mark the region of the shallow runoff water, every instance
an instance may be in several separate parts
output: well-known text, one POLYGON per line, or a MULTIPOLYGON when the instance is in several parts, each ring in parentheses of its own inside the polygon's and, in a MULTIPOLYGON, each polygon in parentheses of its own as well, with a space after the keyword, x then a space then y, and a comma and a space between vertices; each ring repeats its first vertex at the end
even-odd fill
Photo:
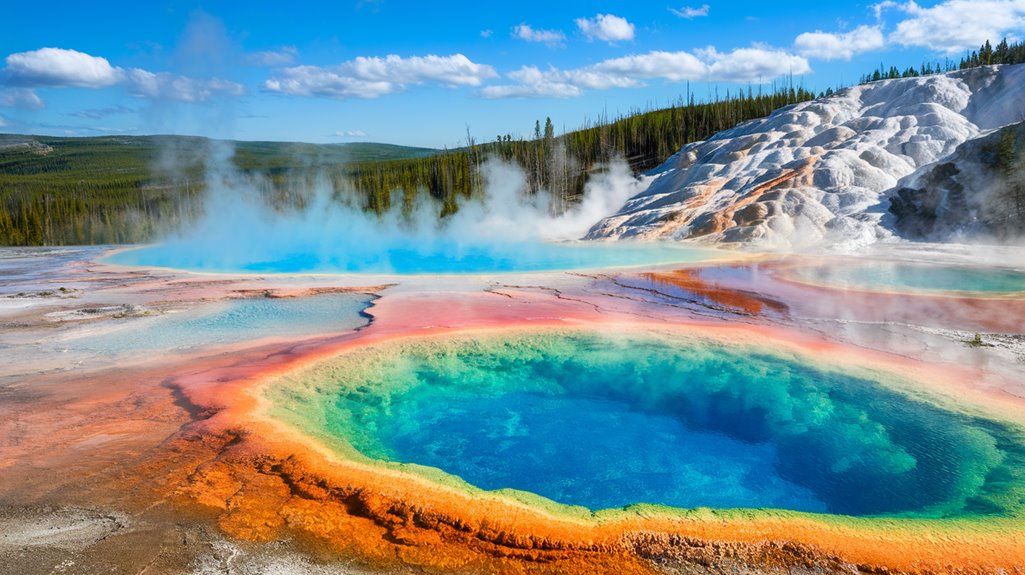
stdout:
POLYGON ((184 352, 272 337, 300 337, 305 335, 348 331, 367 324, 368 320, 362 313, 370 304, 371 296, 357 293, 324 294, 300 298, 246 298, 205 304, 188 311, 149 317, 123 319, 101 329, 77 331, 52 343, 63 350, 105 354, 130 352, 147 349, 184 352))
POLYGON ((798 279, 842 287, 906 291, 968 292, 985 293, 1008 293, 1025 292, 1025 271, 991 266, 956 265, 901 262, 875 261, 871 262, 849 262, 842 265, 828 264, 815 267, 804 267, 795 269, 798 279))

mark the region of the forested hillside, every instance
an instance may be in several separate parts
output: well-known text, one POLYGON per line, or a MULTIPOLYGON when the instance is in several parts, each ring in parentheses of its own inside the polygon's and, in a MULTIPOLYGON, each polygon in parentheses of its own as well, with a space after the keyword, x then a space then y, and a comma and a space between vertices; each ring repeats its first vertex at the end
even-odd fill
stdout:
POLYGON ((615 158, 624 158, 636 172, 656 167, 687 143, 698 141, 748 120, 765 116, 779 107, 815 98, 815 93, 790 85, 764 93, 752 91, 729 93, 710 102, 681 101, 664 109, 629 114, 612 121, 600 120, 583 129, 556 136, 550 119, 535 124, 531 138, 514 138, 510 135, 500 135, 488 143, 471 142, 471 146, 430 157, 354 165, 354 182, 368 209, 382 211, 390 209, 394 190, 402 190, 407 201, 421 189, 443 203, 442 216, 456 211, 461 200, 471 197, 481 189, 481 165, 490 156, 517 163, 526 172, 529 194, 544 189, 551 193, 553 211, 558 212, 578 199, 590 174, 615 158))

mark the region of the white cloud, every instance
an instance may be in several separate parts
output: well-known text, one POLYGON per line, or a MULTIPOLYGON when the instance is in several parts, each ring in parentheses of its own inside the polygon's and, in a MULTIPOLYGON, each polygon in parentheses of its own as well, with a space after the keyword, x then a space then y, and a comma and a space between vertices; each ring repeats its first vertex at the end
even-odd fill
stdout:
POLYGON ((289 65, 293 63, 298 53, 298 49, 293 46, 285 46, 275 50, 254 52, 246 55, 245 59, 248 64, 255 66, 273 67, 289 65))
POLYGON ((369 135, 365 131, 361 130, 346 130, 344 131, 336 131, 334 135, 335 137, 346 138, 365 138, 369 135))
POLYGON ((508 74, 509 78, 515 80, 515 84, 500 85, 484 87, 481 91, 481 95, 486 98, 494 99, 501 98, 519 98, 541 97, 566 98, 578 96, 583 93, 581 88, 571 83, 566 72, 554 68, 544 71, 532 66, 526 66, 508 74))
POLYGON ((884 10, 891 9, 905 13, 908 17, 898 23, 895 29, 888 37, 891 42, 905 46, 920 46, 948 54, 956 54, 965 50, 977 48, 987 40, 995 43, 1006 37, 1014 40, 1020 38, 1017 34, 1025 30, 1025 0, 949 0, 928 8, 923 8, 913 1, 902 3, 887 1, 875 6, 878 15, 884 10))
POLYGON ((604 61, 592 67, 592 70, 622 78, 635 79, 658 78, 673 81, 698 80, 705 76, 708 70, 708 65, 692 53, 681 51, 675 52, 654 51, 643 54, 627 56, 604 61))
POLYGON ((298 66, 277 70, 272 78, 264 82, 264 88, 269 91, 300 96, 314 96, 374 98, 404 89, 407 85, 433 83, 451 86, 478 86, 486 79, 496 77, 497 73, 491 66, 474 63, 461 53, 448 56, 433 55, 404 58, 394 55, 383 57, 360 57, 330 68, 323 68, 315 66, 298 66))
POLYGON ((849 60, 854 56, 861 53, 883 48, 885 44, 883 33, 878 26, 868 26, 862 25, 849 32, 843 33, 828 33, 820 31, 802 33, 794 40, 794 45, 798 53, 802 56, 824 60, 834 60, 838 59, 849 60))
POLYGON ((34 51, 11 54, 5 60, 6 66, 0 74, 0 81, 12 87, 0 92, 0 105, 15 105, 32 108, 40 108, 44 104, 32 88, 62 88, 67 87, 100 88, 123 85, 133 94, 150 98, 165 99, 187 102, 203 102, 216 94, 239 95, 244 94, 244 87, 239 84, 217 78, 202 80, 164 72, 156 73, 137 68, 127 69, 111 66, 107 59, 72 50, 57 48, 44 48, 34 51))
POLYGON ((29 109, 41 109, 44 105, 42 100, 34 90, 29 88, 0 88, 0 107, 15 107, 29 109))
POLYGON ((522 23, 513 28, 513 37, 530 42, 534 42, 543 43, 549 46, 557 46, 562 44, 565 40, 565 36, 561 31, 553 30, 534 29, 527 24, 522 23))
POLYGON ((155 99, 170 100, 193 103, 207 101, 216 94, 235 95, 242 95, 245 91, 243 85, 220 79, 200 80, 169 73, 155 73, 136 68, 126 71, 126 87, 134 95, 155 99))
POLYGON ((491 29, 480 30, 480 37, 485 38, 489 38, 492 36, 493 32, 491 29))
POLYGON ((0 116, 0 128, 5 127, 8 125, 6 120, 4 117, 0 116))
POLYGON ((120 82, 124 75, 119 68, 112 67, 105 58, 92 56, 75 50, 48 47, 32 51, 12 54, 6 57, 4 73, 6 81, 12 85, 29 86, 72 86, 92 88, 106 87, 120 82))
POLYGON ((871 6, 877 21, 881 21, 885 11, 891 9, 904 9, 909 4, 913 4, 913 2, 902 3, 895 0, 886 0, 876 3, 871 6))
POLYGON ((804 57, 780 50, 761 48, 747 48, 735 49, 728 53, 719 53, 713 48, 698 51, 709 63, 705 78, 706 81, 719 81, 739 83, 764 82, 787 74, 802 75, 811 72, 811 67, 804 57))
POLYGON ((514 98, 569 98, 578 96, 584 93, 578 87, 563 83, 544 82, 533 84, 513 84, 490 86, 481 89, 481 95, 486 98, 491 99, 514 98))
POLYGON ((386 81, 368 80, 355 77, 351 75, 313 66, 299 66, 276 71, 274 77, 265 81, 263 86, 268 91, 301 96, 327 96, 339 98, 355 97, 364 98, 374 98, 394 92, 397 88, 393 83, 386 81))
POLYGON ((579 18, 575 20, 580 31, 590 40, 600 40, 612 43, 619 41, 628 41, 634 39, 634 25, 621 17, 609 14, 598 14, 592 18, 579 18))
POLYGON ((669 8, 669 11, 680 18, 691 19, 698 17, 703 17, 708 16, 710 7, 708 4, 704 4, 699 7, 694 7, 686 6, 679 9, 669 8))
POLYGON ((474 63, 461 54, 446 56, 429 55, 422 57, 401 58, 395 55, 390 55, 384 58, 374 57, 359 57, 339 67, 342 71, 348 71, 357 76, 371 80, 388 81, 400 84, 408 84, 432 81, 452 85, 478 86, 484 79, 497 76, 494 69, 489 66, 474 63))
POLYGON ((762 82, 787 74, 805 74, 811 70, 805 58, 780 50, 764 48, 741 48, 722 54, 711 47, 693 53, 656 51, 606 60, 590 66, 567 70, 552 68, 541 70, 535 67, 524 67, 507 75, 515 83, 485 87, 479 94, 487 98, 524 97, 572 97, 580 95, 587 89, 597 90, 643 86, 647 80, 660 80, 671 82, 696 81, 745 83, 762 82))

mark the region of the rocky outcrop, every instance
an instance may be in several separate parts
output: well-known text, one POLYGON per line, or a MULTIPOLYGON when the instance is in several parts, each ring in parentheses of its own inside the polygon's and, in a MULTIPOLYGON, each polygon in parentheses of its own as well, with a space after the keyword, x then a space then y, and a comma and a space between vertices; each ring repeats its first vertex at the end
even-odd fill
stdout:
POLYGON ((890 198, 888 210, 892 216, 892 227, 903 237, 933 241, 987 239, 1006 240, 1025 236, 1025 148, 1025 123, 1017 123, 964 143, 949 157, 943 161, 926 167, 901 180, 890 198))
POLYGON ((1025 65, 985 67, 933 76, 885 81, 849 88, 834 96, 782 108, 764 119, 747 122, 704 141, 688 145, 655 171, 656 180, 617 212, 593 225, 587 239, 624 238, 693 240, 710 243, 742 243, 787 248, 824 242, 868 243, 928 224, 928 210, 940 208, 941 200, 910 192, 899 193, 899 181, 951 156, 960 145, 1020 119, 1025 91, 1025 65), (896 196, 896 209, 923 213, 923 222, 896 225, 897 218, 888 212, 891 196, 896 196))

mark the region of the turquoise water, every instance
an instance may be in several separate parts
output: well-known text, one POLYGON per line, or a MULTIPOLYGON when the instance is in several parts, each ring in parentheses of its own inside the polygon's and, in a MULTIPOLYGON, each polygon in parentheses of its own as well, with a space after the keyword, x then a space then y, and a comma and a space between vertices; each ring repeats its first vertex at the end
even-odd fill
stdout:
POLYGON ((327 432, 345 440, 368 458, 433 466, 486 490, 509 488, 535 493, 559 502, 599 509, 644 502, 675 507, 775 508, 854 515, 920 516, 939 517, 999 513, 1016 508, 1023 495, 1025 458, 1020 431, 916 401, 871 380, 817 368, 792 358, 698 342, 647 337, 623 339, 596 335, 541 335, 480 343, 410 346, 336 369, 338 387, 317 384, 318 395, 301 401, 294 394, 277 398, 298 418, 322 412, 327 432))
POLYGON ((815 282, 848 287, 860 287, 907 290, 984 292, 993 293, 1025 292, 1025 271, 1007 269, 952 265, 937 265, 894 262, 882 262, 862 263, 855 262, 844 265, 828 265, 819 267, 799 268, 797 273, 801 278, 815 282))
POLYGON ((370 296, 363 294, 325 294, 302 298, 258 298, 233 300, 204 305, 193 310, 150 317, 127 318, 120 320, 111 328, 74 335, 58 343, 67 350, 106 354, 149 349, 187 351, 269 337, 293 337, 308 334, 348 331, 366 324, 368 319, 361 314, 370 304, 370 296))
POLYGON ((638 502, 654 502, 677 507, 707 506, 724 508, 762 506, 824 512, 828 507, 810 490, 783 479, 775 469, 776 449, 769 442, 747 443, 724 434, 693 429, 672 416, 636 410, 629 402, 605 398, 516 392, 489 397, 422 386, 392 406, 391 416, 378 427, 378 437, 395 459, 439 467, 486 490, 511 487, 536 493, 557 501, 596 509, 618 507, 638 502), (539 446, 538 438, 549 438, 539 446))
POLYGON ((221 272, 298 273, 302 272, 411 274, 458 274, 581 269, 694 262, 711 258, 713 251, 667 244, 618 242, 614 243, 571 242, 567 243, 521 242, 495 243, 466 243, 440 238, 425 238, 421 241, 404 242, 394 245, 378 245, 373 241, 346 244, 343 249, 334 249, 331 245, 297 246, 285 241, 281 248, 269 245, 259 249, 220 252, 216 246, 195 245, 185 242, 153 245, 110 255, 106 261, 117 264, 221 272))

